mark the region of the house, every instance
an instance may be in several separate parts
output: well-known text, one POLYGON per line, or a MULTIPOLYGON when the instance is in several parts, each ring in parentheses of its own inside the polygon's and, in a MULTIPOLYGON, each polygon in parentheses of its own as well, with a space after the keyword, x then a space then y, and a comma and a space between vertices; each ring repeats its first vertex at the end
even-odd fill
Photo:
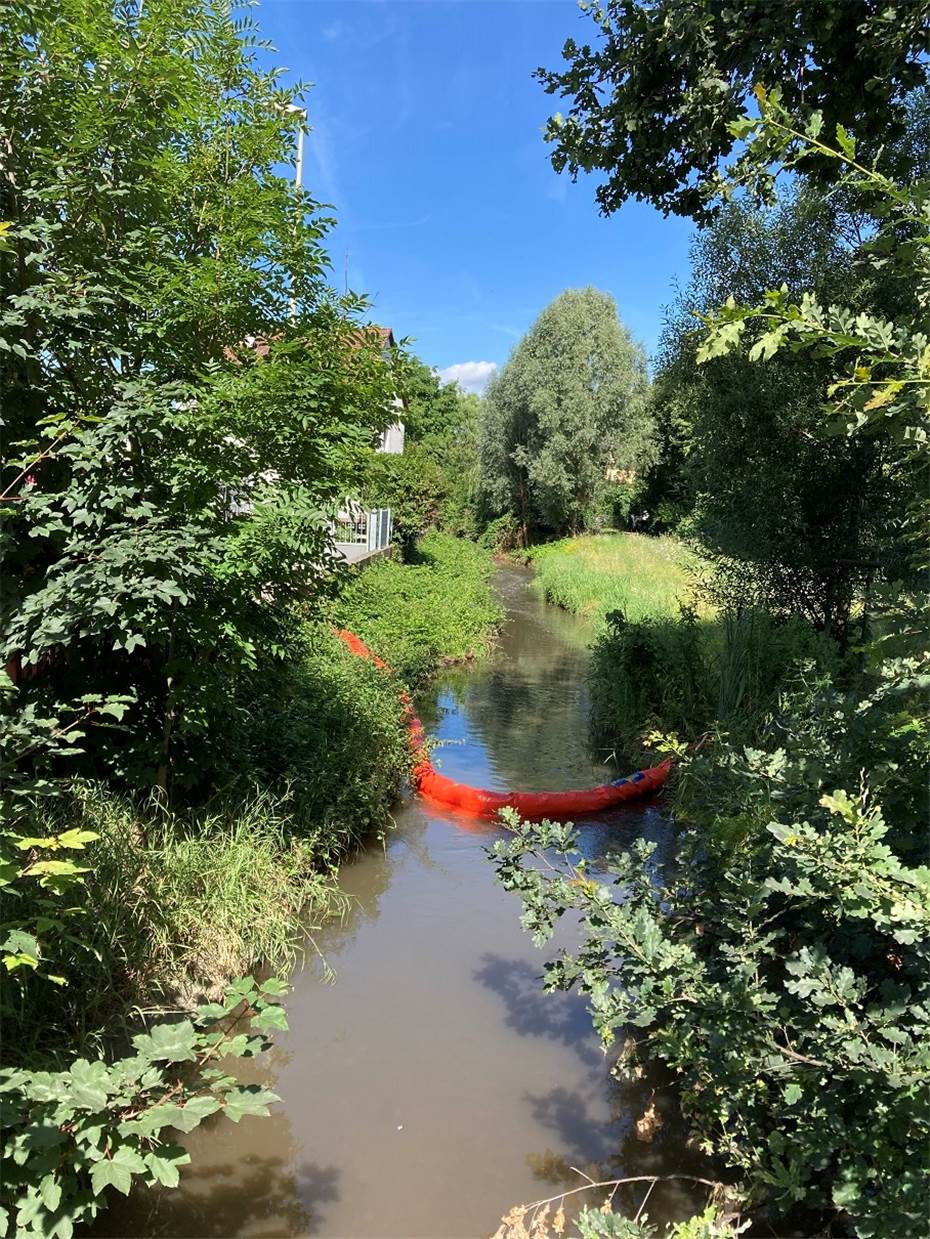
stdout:
MULTIPOLYGON (((332 524, 336 552, 348 562, 357 563, 386 554, 390 549, 393 529, 392 514, 388 507, 365 511, 356 501, 346 500, 332 524)), ((399 418, 382 432, 376 451, 391 454, 403 454, 405 441, 404 421, 399 418)), ((378 327, 385 361, 391 364, 396 343, 391 327, 378 327)), ((399 410, 403 410, 403 400, 395 394, 394 405, 399 410)))

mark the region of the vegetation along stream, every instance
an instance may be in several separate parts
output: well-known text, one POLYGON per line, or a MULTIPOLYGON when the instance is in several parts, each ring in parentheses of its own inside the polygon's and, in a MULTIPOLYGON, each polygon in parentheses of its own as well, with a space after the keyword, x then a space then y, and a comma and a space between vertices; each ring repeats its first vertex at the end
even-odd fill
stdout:
MULTIPOLYGON (((689 1170, 697 1164, 671 1114, 649 1143, 637 1138, 634 1125, 650 1101, 650 1088, 617 1084, 581 1000, 572 994, 545 994, 539 982, 542 959, 518 924, 518 904, 496 885, 484 851, 501 832, 495 825, 456 818, 408 798, 383 851, 375 845, 343 869, 343 885, 354 902, 347 917, 315 937, 337 980, 326 985, 315 962, 296 972, 288 1005, 290 1029, 250 1070, 284 1099, 270 1118, 206 1125, 187 1138, 194 1160, 177 1191, 139 1193, 102 1215, 100 1235, 287 1235, 490 1235, 508 1207, 582 1183, 573 1166, 596 1177, 689 1170)), ((435 757, 443 772, 477 785, 567 788, 604 780, 606 770, 587 750, 585 670, 589 630, 580 620, 543 602, 526 569, 501 568, 496 584, 508 614, 496 655, 484 664, 447 671, 419 702, 428 729, 446 743, 435 757)), ((666 845, 670 828, 657 803, 645 801, 580 825, 584 850, 594 864, 640 835, 666 845)), ((694 1203, 678 1185, 659 1185, 649 1203, 652 1218, 688 1216, 694 1203)))

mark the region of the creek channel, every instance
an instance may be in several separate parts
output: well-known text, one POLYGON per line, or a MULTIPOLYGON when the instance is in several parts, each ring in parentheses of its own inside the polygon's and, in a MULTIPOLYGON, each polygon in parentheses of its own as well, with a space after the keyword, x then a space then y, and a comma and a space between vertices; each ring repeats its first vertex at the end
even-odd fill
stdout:
MULTIPOLYGON (((313 953, 294 974, 287 1006, 290 1032, 276 1035, 274 1049, 239 1073, 272 1089, 283 1099, 269 1118, 211 1121, 184 1139, 193 1159, 174 1191, 143 1191, 113 1205, 94 1230, 95 1235, 196 1237, 211 1236, 477 1237, 490 1235, 511 1205, 547 1197, 584 1182, 572 1166, 598 1180, 627 1175, 707 1172, 687 1143, 671 1095, 660 1090, 655 1100, 664 1121, 648 1143, 638 1138, 636 1124, 653 1096, 648 1082, 620 1083, 613 1077, 580 996, 545 993, 539 980, 547 952, 537 951, 519 925, 520 900, 498 887, 485 851, 503 832, 495 824, 459 818, 408 796, 382 849, 377 843, 342 868, 341 882, 352 904, 344 919, 313 935, 336 978, 328 984, 313 953)), ((485 664, 446 671, 416 702, 428 732, 446 743, 433 754, 437 767, 458 781, 497 789, 560 790, 603 782, 621 773, 588 750, 586 672, 590 631, 581 621, 544 603, 526 570, 506 567, 497 572, 496 586, 507 615, 496 652, 485 664)), ((654 841, 667 854, 673 833, 658 801, 634 802, 609 814, 578 823, 583 851, 596 871, 639 836, 654 841)), ((652 1222, 684 1218, 702 1204, 683 1183, 658 1184, 647 1205, 652 1222)), ((645 1186, 616 1201, 636 1210, 645 1186)), ((605 1193, 591 1193, 589 1203, 600 1205, 605 1193)))

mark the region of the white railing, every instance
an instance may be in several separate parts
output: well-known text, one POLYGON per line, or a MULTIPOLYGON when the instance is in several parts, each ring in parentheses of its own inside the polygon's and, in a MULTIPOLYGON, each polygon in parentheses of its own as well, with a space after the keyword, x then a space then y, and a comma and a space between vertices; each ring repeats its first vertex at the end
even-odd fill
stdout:
POLYGON ((366 512, 360 512, 340 515, 332 524, 333 535, 337 548, 343 547, 362 548, 372 553, 385 549, 390 546, 392 531, 392 516, 391 509, 384 508, 366 512))

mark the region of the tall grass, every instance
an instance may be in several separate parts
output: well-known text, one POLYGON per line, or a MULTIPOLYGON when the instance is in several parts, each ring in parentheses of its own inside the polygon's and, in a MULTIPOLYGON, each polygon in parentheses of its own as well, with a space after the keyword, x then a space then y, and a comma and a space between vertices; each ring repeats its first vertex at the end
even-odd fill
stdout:
POLYGON ((683 740, 694 741, 705 731, 722 729, 736 742, 749 742, 767 718, 792 671, 807 663, 834 674, 840 660, 835 644, 800 618, 784 622, 758 611, 703 619, 686 608, 677 619, 652 619, 630 624, 616 619, 594 645, 591 665, 592 737, 596 745, 613 751, 625 760, 638 761, 645 753, 643 737, 652 730, 676 734, 683 740))
POLYGON ((24 989, 18 1007, 5 1011, 5 1031, 19 1058, 62 1044, 85 1052, 118 1030, 133 1008, 173 1008, 218 995, 226 981, 266 964, 287 965, 299 951, 307 921, 339 911, 344 902, 330 869, 321 866, 312 846, 295 834, 286 803, 260 793, 252 801, 184 815, 168 814, 154 805, 141 808, 100 784, 76 784, 47 818, 33 824, 45 833, 76 825, 99 836, 82 855, 85 883, 80 897, 58 911, 62 930, 54 937, 55 970, 66 982, 58 988, 41 981, 24 989))
POLYGON ((600 750, 613 752, 621 763, 641 761, 647 752, 643 739, 650 731, 673 732, 689 742, 710 729, 723 728, 735 739, 749 740, 770 711, 790 669, 805 662, 833 670, 838 658, 835 646, 799 617, 784 623, 761 611, 718 614, 695 597, 700 561, 675 538, 621 533, 578 537, 538 547, 530 552, 540 586, 549 601, 591 621, 596 634, 590 668, 592 741, 600 750))
POLYGON ((388 661, 402 678, 411 683, 423 680, 444 663, 462 661, 487 653, 503 613, 493 596, 490 581, 493 565, 490 553, 476 544, 435 532, 426 535, 418 545, 413 563, 384 560, 361 571, 345 592, 337 613, 339 622, 356 632, 369 646, 388 661))
POLYGON ((64 986, 27 983, 4 1015, 5 1032, 22 1057, 53 1053, 61 1046, 91 1051, 96 1043, 116 1036, 133 1007, 175 1007, 221 991, 226 981, 262 966, 285 968, 300 950, 310 924, 345 907, 335 876, 335 865, 373 830, 385 830, 410 755, 395 681, 353 655, 325 628, 308 626, 296 638, 290 660, 265 666, 240 691, 236 707, 240 728, 226 735, 229 778, 208 800, 166 810, 157 803, 143 803, 102 784, 75 783, 46 811, 35 810, 24 830, 37 837, 77 825, 100 836, 80 855, 87 870, 80 899, 57 911, 61 932, 54 931, 55 972, 65 978, 64 986))
POLYGON ((539 584, 547 600, 602 627, 610 612, 621 611, 629 621, 674 616, 693 591, 694 558, 684 545, 670 536, 656 537, 632 533, 615 533, 572 538, 534 548, 529 552, 539 584))

